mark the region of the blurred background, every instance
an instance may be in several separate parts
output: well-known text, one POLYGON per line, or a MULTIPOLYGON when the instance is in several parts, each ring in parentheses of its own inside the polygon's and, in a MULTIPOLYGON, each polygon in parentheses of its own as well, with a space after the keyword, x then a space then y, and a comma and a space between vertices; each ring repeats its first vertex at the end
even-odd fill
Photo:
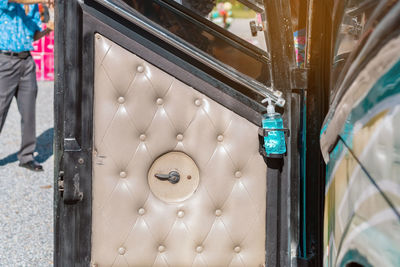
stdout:
MULTIPOLYGON (((53 125, 54 56, 54 32, 35 42, 32 56, 36 64, 36 72, 38 83, 38 92, 36 106, 36 125, 37 145, 34 158, 44 167, 44 172, 37 173, 18 167, 17 153, 20 147, 21 137, 21 117, 18 111, 15 99, 13 99, 0 139, 0 266, 38 266, 42 267, 53 266, 53 159, 53 138, 54 134, 53 125)), ((39 5, 43 29, 47 28, 46 23, 52 24, 54 11, 47 9, 44 5, 39 5)))
MULTIPOLYGON (((50 34, 42 38, 34 43, 34 50, 31 54, 36 64, 36 72, 38 81, 54 81, 54 32, 51 32, 50 34)), ((54 21, 54 10, 47 8, 44 4, 39 4, 39 8, 41 15, 41 19, 43 23, 41 28, 46 29, 46 23, 54 21)))

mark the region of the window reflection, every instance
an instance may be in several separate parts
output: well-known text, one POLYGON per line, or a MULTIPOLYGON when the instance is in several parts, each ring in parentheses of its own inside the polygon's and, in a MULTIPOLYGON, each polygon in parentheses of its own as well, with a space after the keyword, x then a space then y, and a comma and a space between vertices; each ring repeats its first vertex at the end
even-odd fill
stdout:
POLYGON ((305 60, 306 38, 306 19, 304 15, 306 12, 304 9, 304 3, 301 3, 301 0, 290 0, 291 19, 292 23, 294 38, 294 45, 296 58, 296 63, 298 67, 303 68, 305 67, 305 60))
POLYGON ((257 13, 248 7, 236 1, 229 2, 230 6, 226 3, 222 3, 219 1, 207 0, 203 1, 183 0, 172 1, 166 0, 122 0, 127 4, 139 12, 146 17, 187 42, 210 55, 219 61, 247 76, 269 85, 269 78, 268 55, 265 49, 265 41, 262 24, 258 30, 257 36, 252 37, 250 25, 250 21, 257 19, 257 13), (221 7, 221 3, 227 10, 222 11, 217 9, 221 7), (235 18, 236 14, 241 14, 241 18, 235 18))
MULTIPOLYGON (((378 4, 379 0, 347 0, 344 6, 344 11, 337 31, 335 47, 334 48, 334 57, 331 77, 333 82, 338 81, 344 66, 351 52, 355 50, 364 31, 364 29, 368 20, 378 4)), ((331 100, 335 92, 331 90, 331 100)), ((335 84, 332 84, 331 88, 335 89, 335 84)))
POLYGON ((233 0, 228 1, 220 0, 175 0, 175 1, 199 15, 207 19, 220 27, 225 29, 251 44, 261 49, 265 50, 267 49, 264 32, 263 13, 263 1, 259 0, 258 2, 246 0, 239 1, 233 0))

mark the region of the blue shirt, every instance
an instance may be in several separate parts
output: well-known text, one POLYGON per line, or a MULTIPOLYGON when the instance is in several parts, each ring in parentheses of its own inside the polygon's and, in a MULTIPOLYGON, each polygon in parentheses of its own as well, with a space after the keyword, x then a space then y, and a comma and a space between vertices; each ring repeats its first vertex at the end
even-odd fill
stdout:
POLYGON ((41 25, 39 9, 37 4, 29 5, 29 13, 26 15, 23 4, 13 3, 8 3, 8 0, 0 0, 0 50, 16 52, 29 51, 33 50, 33 38, 36 31, 41 31, 41 25))

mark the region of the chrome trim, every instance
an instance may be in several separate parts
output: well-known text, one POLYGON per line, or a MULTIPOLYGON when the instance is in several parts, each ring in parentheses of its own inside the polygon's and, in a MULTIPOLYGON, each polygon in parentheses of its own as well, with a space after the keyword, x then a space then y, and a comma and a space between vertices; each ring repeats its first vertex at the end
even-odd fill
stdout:
POLYGON ((277 106, 283 107, 285 103, 285 99, 280 96, 282 96, 282 92, 275 90, 271 87, 268 87, 259 82, 254 80, 250 81, 243 78, 226 66, 212 60, 204 53, 198 49, 190 45, 185 41, 177 36, 171 37, 162 30, 156 28, 156 25, 140 14, 138 14, 134 9, 135 16, 108 0, 93 0, 98 3, 142 28, 171 45, 190 55, 196 59, 210 67, 214 70, 242 85, 246 87, 265 98, 270 98, 277 106))

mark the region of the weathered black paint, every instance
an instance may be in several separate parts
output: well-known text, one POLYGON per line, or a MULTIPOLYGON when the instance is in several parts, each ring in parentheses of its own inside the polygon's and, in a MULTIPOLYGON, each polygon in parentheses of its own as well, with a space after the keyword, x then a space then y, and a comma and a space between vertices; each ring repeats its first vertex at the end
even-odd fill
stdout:
POLYGON ((267 176, 267 186, 268 190, 267 199, 267 215, 266 219, 267 225, 266 253, 267 257, 266 266, 290 266, 293 258, 297 257, 292 252, 292 245, 298 243, 298 199, 299 191, 298 182, 300 178, 299 173, 299 165, 300 157, 298 141, 300 105, 298 96, 292 93, 292 71, 295 67, 294 53, 293 34, 291 22, 290 0, 266 0, 265 5, 267 24, 267 28, 270 52, 271 66, 271 76, 274 89, 284 92, 286 103, 283 113, 284 126, 290 129, 291 134, 287 139, 287 154, 278 164, 277 159, 271 160, 267 163, 268 167, 267 176))
POLYGON ((331 50, 332 14, 333 0, 326 1, 308 0, 307 42, 307 59, 306 66, 308 70, 307 77, 307 81, 308 85, 305 93, 306 109, 306 150, 305 173, 305 199, 302 199, 305 208, 305 212, 302 216, 303 227, 306 231, 302 237, 302 248, 305 253, 302 257, 302 262, 307 264, 307 266, 322 266, 323 252, 322 246, 323 242, 323 221, 325 178, 325 167, 320 150, 319 139, 320 130, 328 107, 329 87, 331 60, 331 50))
MULTIPOLYGON (((177 49, 139 26, 105 8, 96 1, 57 0, 56 17, 56 33, 55 156, 55 175, 57 184, 60 170, 64 172, 64 183, 70 184, 79 183, 79 190, 68 199, 63 199, 60 192, 55 191, 55 266, 86 266, 90 265, 91 245, 91 199, 93 119, 94 34, 98 32, 148 61, 154 64, 218 102, 256 124, 261 123, 261 114, 266 108, 260 104, 261 96, 256 94, 247 96, 240 92, 247 90, 244 86, 197 60, 184 50, 177 49)), ((324 4, 309 0, 309 5, 314 4, 309 13, 312 23, 308 25, 312 46, 308 71, 296 69, 294 59, 293 35, 290 17, 289 0, 267 0, 265 5, 267 12, 269 43, 271 54, 271 75, 274 88, 284 92, 287 103, 283 111, 284 125, 290 129, 291 135, 287 138, 288 152, 284 159, 268 160, 267 199, 267 238, 266 242, 267 266, 290 266, 296 259, 299 236, 300 162, 300 150, 305 148, 300 145, 300 119, 304 95, 307 94, 307 177, 306 182, 307 198, 305 199, 307 214, 313 220, 308 220, 305 239, 307 243, 307 257, 316 255, 315 266, 319 266, 322 259, 322 227, 323 189, 324 175, 320 157, 314 160, 319 154, 318 136, 325 108, 328 75, 325 71, 329 62, 329 52, 325 55, 318 52, 329 48, 328 36, 321 36, 330 26, 323 22, 328 11, 324 4), (312 100, 318 100, 317 106, 312 100)))
POLYGON ((83 52, 81 31, 82 27, 82 11, 77 1, 67 1, 57 0, 56 4, 55 67, 56 71, 55 94, 55 172, 56 182, 58 186, 59 172, 63 171, 64 189, 63 196, 55 189, 55 245, 54 262, 56 266, 88 266, 90 261, 91 241, 90 237, 91 227, 91 153, 92 141, 91 128, 92 122, 91 91, 85 91, 82 76, 85 72, 82 63, 83 52), (79 186, 78 193, 74 190, 79 186))
POLYGON ((94 61, 94 34, 97 32, 107 37, 152 63, 161 67, 174 76, 192 86, 216 101, 256 124, 260 124, 261 118, 260 112, 266 110, 262 105, 237 91, 240 86, 226 77, 222 77, 181 51, 152 36, 147 32, 90 0, 83 2, 75 0, 66 1, 58 0, 56 6, 56 48, 55 61, 56 67, 55 98, 55 184, 57 189, 61 171, 64 185, 64 192, 55 191, 55 247, 54 260, 55 266, 89 266, 91 254, 92 171, 93 107, 94 61), (75 190, 78 185, 79 189, 75 190))

